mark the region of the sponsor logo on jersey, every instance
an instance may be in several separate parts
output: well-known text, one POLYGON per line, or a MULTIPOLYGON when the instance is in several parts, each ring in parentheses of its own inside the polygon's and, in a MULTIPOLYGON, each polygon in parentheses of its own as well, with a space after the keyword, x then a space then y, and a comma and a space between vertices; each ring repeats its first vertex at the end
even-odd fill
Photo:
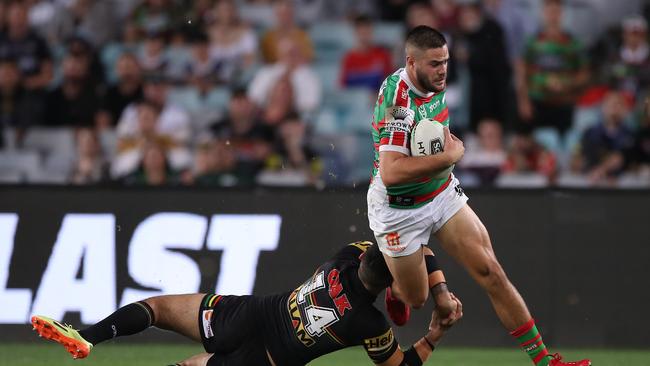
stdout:
POLYGON ((391 328, 389 328, 387 332, 377 337, 365 339, 364 343, 366 350, 370 353, 380 353, 388 349, 393 344, 394 336, 391 328))
POLYGON ((386 240, 389 251, 390 250, 394 252, 400 252, 404 250, 405 248, 401 246, 399 233, 397 232, 393 232, 386 235, 386 240))
POLYGON ((385 124, 384 131, 391 133, 396 132, 401 132, 408 133, 410 129, 410 126, 408 122, 402 120, 396 119, 394 119, 385 124))
POLYGON ((307 347, 309 347, 315 344, 314 340, 307 332, 304 327, 302 317, 301 319, 300 310, 296 300, 299 289, 293 291, 288 300, 287 305, 289 314, 292 321, 292 325, 294 330, 294 334, 301 343, 307 347))
POLYGON ((298 292, 297 296, 297 300, 298 304, 302 304, 305 300, 305 296, 312 292, 325 287, 324 277, 324 273, 325 272, 321 271, 303 284, 298 292))
POLYGON ((204 334, 206 338, 212 338, 214 335, 211 325, 211 321, 213 316, 213 310, 204 310, 202 313, 202 323, 204 334))
POLYGON ((462 197, 464 193, 464 189, 459 185, 456 185, 454 188, 458 196, 458 197, 462 197))
POLYGON ((328 293, 330 297, 333 301, 337 311, 341 317, 344 315, 346 310, 351 310, 352 307, 348 299, 346 294, 342 293, 344 290, 343 286, 340 281, 340 272, 336 269, 332 269, 328 274, 327 278, 329 287, 328 293))
POLYGON ((440 106, 440 100, 436 100, 435 102, 429 105, 429 111, 432 113, 434 110, 440 106))

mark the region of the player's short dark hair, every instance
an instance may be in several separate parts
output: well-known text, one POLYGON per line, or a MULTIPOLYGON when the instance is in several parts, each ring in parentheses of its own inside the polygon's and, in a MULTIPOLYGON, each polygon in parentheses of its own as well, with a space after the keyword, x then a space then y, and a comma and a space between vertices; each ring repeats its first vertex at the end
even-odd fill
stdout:
POLYGON ((383 256, 377 244, 375 244, 368 247, 361 260, 365 268, 364 279, 371 283, 369 284, 376 288, 384 288, 390 286, 393 280, 392 276, 383 256))
POLYGON ((425 50, 433 48, 440 48, 447 44, 447 42, 443 34, 436 30, 428 26, 421 25, 414 28, 407 34, 406 41, 406 45, 417 48, 421 50, 425 50))

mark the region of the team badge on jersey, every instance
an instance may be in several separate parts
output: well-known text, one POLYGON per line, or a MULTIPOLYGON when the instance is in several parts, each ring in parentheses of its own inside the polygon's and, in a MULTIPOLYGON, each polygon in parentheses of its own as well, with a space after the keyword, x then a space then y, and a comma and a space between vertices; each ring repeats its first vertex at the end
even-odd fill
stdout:
POLYGON ((423 104, 418 107, 418 112, 420 115, 420 116, 422 119, 427 118, 427 113, 426 106, 423 104))

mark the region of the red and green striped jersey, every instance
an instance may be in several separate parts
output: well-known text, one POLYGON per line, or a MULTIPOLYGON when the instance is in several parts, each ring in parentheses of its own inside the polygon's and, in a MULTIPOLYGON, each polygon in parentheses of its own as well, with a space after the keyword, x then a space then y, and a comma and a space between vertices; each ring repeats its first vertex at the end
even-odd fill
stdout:
MULTIPOLYGON (((379 185, 383 188, 379 174, 379 152, 384 151, 395 151, 410 156, 410 138, 412 129, 422 119, 433 119, 448 127, 450 119, 444 92, 426 94, 416 89, 409 79, 403 67, 385 79, 379 92, 373 115, 372 132, 375 153, 374 154, 373 183, 370 189, 374 189, 379 185), (392 118, 397 112, 398 118, 392 118)), ((443 179, 434 179, 430 177, 424 177, 414 182, 385 188, 391 200, 390 207, 401 208, 415 208, 420 207, 429 202, 450 183, 450 177, 443 179)))
POLYGON ((564 83, 571 83, 576 73, 587 65, 587 57, 579 40, 567 33, 563 33, 558 39, 552 39, 542 32, 528 40, 523 57, 527 67, 527 82, 529 86, 529 94, 532 99, 550 102, 562 101, 571 103, 576 96, 571 93, 555 93, 547 87, 549 78, 554 76, 564 83))

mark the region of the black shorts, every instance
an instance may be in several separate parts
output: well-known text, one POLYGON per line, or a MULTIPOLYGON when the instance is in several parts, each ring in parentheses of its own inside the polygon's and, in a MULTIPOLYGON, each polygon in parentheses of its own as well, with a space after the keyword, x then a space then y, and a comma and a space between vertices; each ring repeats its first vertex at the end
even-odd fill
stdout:
POLYGON ((212 366, 271 366, 267 356, 261 332, 261 325, 257 320, 259 315, 256 298, 252 296, 224 296, 208 294, 202 300, 198 315, 199 327, 204 348, 209 353, 215 353, 207 365, 212 366))

